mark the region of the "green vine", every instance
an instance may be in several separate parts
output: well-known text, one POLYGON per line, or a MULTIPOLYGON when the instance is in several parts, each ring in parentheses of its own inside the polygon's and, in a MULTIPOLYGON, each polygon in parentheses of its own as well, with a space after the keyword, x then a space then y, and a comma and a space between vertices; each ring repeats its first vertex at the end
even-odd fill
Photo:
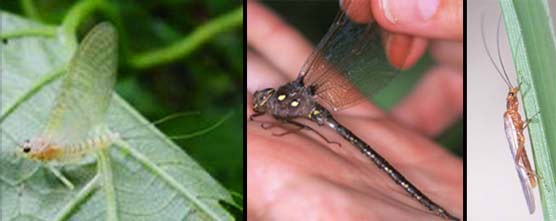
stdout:
POLYGON ((102 8, 105 3, 103 0, 84 0, 80 1, 70 8, 70 9, 64 18, 62 24, 62 30, 63 28, 62 34, 64 41, 70 48, 75 49, 77 46, 76 32, 79 25, 82 21, 96 9, 102 8))
POLYGON ((33 1, 34 0, 21 0, 20 3, 24 14, 28 17, 36 21, 40 21, 42 20, 39 13, 37 8, 33 1))
POLYGON ((129 62, 131 66, 140 69, 147 68, 171 62, 188 55, 213 37, 221 33, 242 25, 243 21, 243 7, 241 6, 236 9, 201 26, 200 26, 190 34, 181 40, 164 48, 146 52, 139 54, 131 58, 129 62))

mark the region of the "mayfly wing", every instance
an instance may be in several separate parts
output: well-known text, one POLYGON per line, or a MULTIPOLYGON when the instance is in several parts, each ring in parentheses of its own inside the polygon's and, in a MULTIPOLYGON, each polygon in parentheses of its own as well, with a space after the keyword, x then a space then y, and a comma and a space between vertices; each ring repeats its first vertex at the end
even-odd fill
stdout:
POLYGON ((51 138, 66 142, 70 142, 85 138, 91 129, 105 122, 106 113, 111 100, 115 80, 117 64, 117 39, 115 27, 108 23, 101 23, 93 28, 86 36, 79 46, 71 60, 68 67, 67 73, 60 88, 53 108, 51 111, 45 131, 45 135, 51 138))
MULTIPOLYGON (((530 213, 533 213, 535 209, 535 205, 533 193, 532 189, 532 185, 530 182, 528 174, 526 170, 523 166, 516 164, 516 168, 528 207, 530 213)), ((512 120, 510 115, 504 114, 504 124, 506 136, 509 143, 510 148, 514 162, 517 155, 517 151, 519 147, 519 143, 517 135, 517 131, 518 129, 512 120)))
POLYGON ((327 32, 301 69, 300 76, 304 76, 305 85, 314 87, 318 99, 336 110, 343 109, 351 106, 362 100, 361 92, 367 96, 371 96, 386 86, 390 81, 402 72, 398 69, 393 67, 388 59, 382 38, 385 31, 375 22, 360 23, 351 19, 344 11, 358 11, 351 5, 347 5, 339 13, 327 32))

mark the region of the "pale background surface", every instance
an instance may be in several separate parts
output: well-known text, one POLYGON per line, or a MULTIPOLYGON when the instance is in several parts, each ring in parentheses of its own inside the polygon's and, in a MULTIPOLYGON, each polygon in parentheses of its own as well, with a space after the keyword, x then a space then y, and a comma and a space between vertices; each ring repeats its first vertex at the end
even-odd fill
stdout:
MULTIPOLYGON (((467 133, 468 137, 467 154, 467 197, 468 220, 474 221, 495 220, 521 221, 526 220, 531 221, 542 220, 542 209, 540 204, 538 187, 534 189, 536 209, 534 215, 529 215, 508 145, 504 133, 502 115, 505 110, 505 96, 508 88, 497 74, 482 46, 480 27, 481 14, 486 13, 485 35, 491 51, 496 50, 496 30, 497 20, 500 13, 498 0, 470 0, 466 3, 468 7, 467 36, 467 57, 468 61, 467 82, 467 133)), ((503 60, 509 73, 513 84, 515 85, 514 67, 502 23, 501 40, 501 47, 503 60)), ((527 136, 526 144, 529 157, 533 159, 527 136)), ((556 11, 552 2, 552 15, 556 11)))

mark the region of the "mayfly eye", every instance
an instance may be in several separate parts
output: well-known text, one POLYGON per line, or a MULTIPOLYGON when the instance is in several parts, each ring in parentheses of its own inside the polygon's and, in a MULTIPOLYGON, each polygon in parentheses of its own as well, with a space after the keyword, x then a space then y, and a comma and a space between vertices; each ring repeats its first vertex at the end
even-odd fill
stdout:
POLYGON ((30 147, 24 147, 23 150, 24 153, 29 153, 31 149, 30 147))

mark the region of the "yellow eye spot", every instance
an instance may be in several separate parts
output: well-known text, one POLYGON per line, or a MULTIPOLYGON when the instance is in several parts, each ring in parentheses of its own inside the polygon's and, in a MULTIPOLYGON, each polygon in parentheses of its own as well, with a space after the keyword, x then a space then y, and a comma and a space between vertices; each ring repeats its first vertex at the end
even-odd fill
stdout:
POLYGON ((320 111, 316 110, 314 112, 313 110, 313 115, 315 115, 315 116, 320 114, 320 111))
POLYGON ((283 95, 279 95, 278 98, 279 101, 283 101, 286 97, 286 95, 282 94, 283 95))
POLYGON ((295 107, 299 106, 299 102, 297 101, 293 101, 289 104, 293 107, 295 107))

